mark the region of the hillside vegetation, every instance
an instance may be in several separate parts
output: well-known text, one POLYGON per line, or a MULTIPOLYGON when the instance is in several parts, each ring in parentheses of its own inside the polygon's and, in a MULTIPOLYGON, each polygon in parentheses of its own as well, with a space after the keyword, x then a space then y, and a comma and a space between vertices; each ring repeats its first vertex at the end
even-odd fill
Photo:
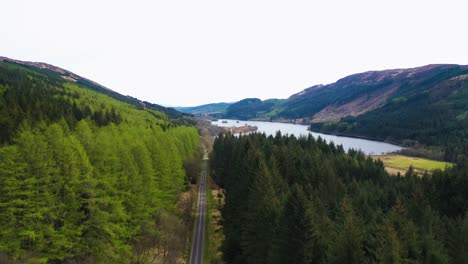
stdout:
POLYGON ((233 104, 227 108, 223 116, 223 117, 227 118, 236 119, 246 120, 255 119, 261 119, 270 120, 274 115, 274 109, 283 102, 283 100, 275 99, 271 99, 263 101, 257 98, 248 98, 233 104))
POLYGON ((336 133, 365 136, 383 140, 398 142, 410 147, 417 146, 421 144, 425 145, 440 146, 443 151, 442 158, 451 161, 463 160, 468 152, 468 120, 467 116, 468 110, 468 76, 466 68, 453 66, 447 69, 437 71, 425 78, 417 78, 408 80, 381 107, 357 117, 348 116, 336 122, 330 122, 311 124, 311 130, 329 133, 336 133))
POLYGON ((343 148, 312 137, 300 138, 278 134, 274 137, 257 134, 236 136, 230 135, 221 135, 215 140, 211 161, 211 176, 224 189, 225 201, 222 212, 225 239, 222 248, 226 263, 357 263, 467 263, 468 244, 466 240, 468 227, 468 163, 420 177, 409 171, 403 176, 390 176, 385 172, 383 163, 357 151, 344 152, 343 148))
POLYGON ((211 116, 223 114, 222 113, 232 104, 230 103, 212 103, 214 104, 209 104, 192 107, 176 107, 175 109, 182 112, 196 115, 197 114, 213 115, 211 116))
MULTIPOLYGON (((164 223, 170 221, 170 225, 181 230, 183 226, 175 208, 179 193, 189 185, 183 169, 183 162, 197 154, 199 137, 195 127, 180 125, 186 122, 179 113, 172 118, 150 106, 144 107, 116 100, 115 92, 109 90, 104 94, 80 82, 67 80, 54 71, 2 61, 0 68, 0 261, 12 260, 30 263, 63 262, 78 263, 127 263, 144 253, 156 251, 174 240, 164 235, 164 223)), ((184 239, 178 248, 165 249, 164 256, 180 257, 184 248, 184 239)))

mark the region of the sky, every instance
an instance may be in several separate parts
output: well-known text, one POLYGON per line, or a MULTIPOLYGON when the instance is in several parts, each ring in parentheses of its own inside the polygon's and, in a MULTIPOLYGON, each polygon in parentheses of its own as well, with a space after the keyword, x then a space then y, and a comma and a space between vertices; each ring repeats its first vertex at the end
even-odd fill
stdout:
POLYGON ((233 102, 246 98, 286 98, 312 85, 332 83, 348 75, 360 72, 393 68, 406 68, 438 63, 468 64, 468 14, 468 0, 425 1, 413 0, 294 1, 218 0, 123 1, 91 0, 3 0, 1 4, 0 25, 0 55, 22 60, 46 62, 66 69, 97 82, 120 93, 167 106, 191 106, 216 102, 233 102))

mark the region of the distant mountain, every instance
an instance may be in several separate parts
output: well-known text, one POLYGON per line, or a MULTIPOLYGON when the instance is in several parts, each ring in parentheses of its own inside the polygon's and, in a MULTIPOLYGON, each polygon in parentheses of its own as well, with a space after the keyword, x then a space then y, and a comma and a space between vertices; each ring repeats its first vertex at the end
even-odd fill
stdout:
POLYGON ((224 103, 215 103, 197 106, 189 107, 175 107, 175 109, 181 112, 187 113, 190 114, 207 114, 211 115, 220 114, 224 113, 225 111, 232 103, 226 103, 222 102, 224 103))
POLYGON ((275 116, 276 112, 275 110, 284 102, 284 100, 278 99, 270 99, 263 101, 257 98, 248 98, 240 101, 231 105, 227 108, 225 112, 224 117, 228 118, 237 119, 247 120, 252 119, 260 119, 271 120, 275 116))

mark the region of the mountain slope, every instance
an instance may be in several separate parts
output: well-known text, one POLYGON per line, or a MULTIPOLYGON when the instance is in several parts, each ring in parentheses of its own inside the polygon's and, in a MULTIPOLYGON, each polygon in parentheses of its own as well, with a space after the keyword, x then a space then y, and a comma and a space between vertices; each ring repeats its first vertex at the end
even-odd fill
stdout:
MULTIPOLYGON (((176 202, 181 191, 189 187, 184 168, 184 161, 193 158, 197 151, 199 138, 196 127, 180 125, 183 120, 177 117, 172 118, 150 106, 136 105, 135 98, 129 103, 113 98, 121 96, 94 83, 47 68, 38 68, 34 65, 2 60, 0 68, 0 263, 115 263, 148 262, 159 250, 167 252, 175 259, 183 258, 185 242, 188 238, 189 222, 181 217, 188 212, 177 212, 176 202), (172 241, 170 246, 161 236, 165 236, 172 241)), ((189 216, 192 207, 187 205, 189 216)))
POLYGON ((468 76, 466 68, 453 68, 430 79, 408 82, 394 93, 382 106, 357 117, 346 117, 334 122, 318 123, 310 125, 313 130, 329 133, 336 133, 371 137, 383 140, 398 142, 410 147, 421 144, 435 146, 442 146, 444 159, 454 161, 463 159, 463 153, 468 153, 468 76))
POLYGON ((281 112, 280 116, 288 118, 308 118, 309 122, 314 123, 328 121, 336 121, 346 116, 358 116, 381 107, 397 97, 409 97, 435 89, 437 85, 454 77, 463 75, 468 73, 468 67, 456 65, 428 65, 422 67, 407 69, 402 69, 379 71, 374 71, 357 74, 352 75, 339 80, 335 83, 327 85, 313 87, 290 97, 284 106, 286 110, 281 112))
POLYGON ((171 108, 164 107, 159 105, 144 101, 140 101, 139 99, 129 96, 125 96, 114 91, 89 79, 82 77, 74 73, 56 66, 41 62, 34 62, 22 61, 0 56, 0 62, 7 62, 17 64, 31 70, 45 75, 55 79, 62 79, 82 86, 82 87, 102 93, 120 101, 125 102, 140 107, 147 107, 154 110, 162 112, 166 114, 173 119, 182 119, 188 116, 171 108))
POLYGON ((275 113, 275 109, 285 100, 277 99, 270 99, 263 101, 257 98, 247 98, 233 104, 228 107, 225 112, 224 115, 225 118, 238 119, 246 120, 253 119, 258 119, 271 120, 275 113))

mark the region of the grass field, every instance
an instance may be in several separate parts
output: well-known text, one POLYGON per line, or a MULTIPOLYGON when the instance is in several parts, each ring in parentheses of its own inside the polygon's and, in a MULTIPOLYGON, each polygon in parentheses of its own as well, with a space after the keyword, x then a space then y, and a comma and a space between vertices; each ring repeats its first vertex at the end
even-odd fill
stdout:
POLYGON ((403 175, 411 165, 412 165, 416 172, 421 174, 425 171, 431 172, 437 169, 444 169, 445 167, 453 165, 452 163, 445 162, 427 159, 422 158, 405 156, 401 155, 384 155, 380 156, 376 156, 373 158, 378 158, 383 161, 387 170, 391 174, 395 174, 399 171, 403 175))

